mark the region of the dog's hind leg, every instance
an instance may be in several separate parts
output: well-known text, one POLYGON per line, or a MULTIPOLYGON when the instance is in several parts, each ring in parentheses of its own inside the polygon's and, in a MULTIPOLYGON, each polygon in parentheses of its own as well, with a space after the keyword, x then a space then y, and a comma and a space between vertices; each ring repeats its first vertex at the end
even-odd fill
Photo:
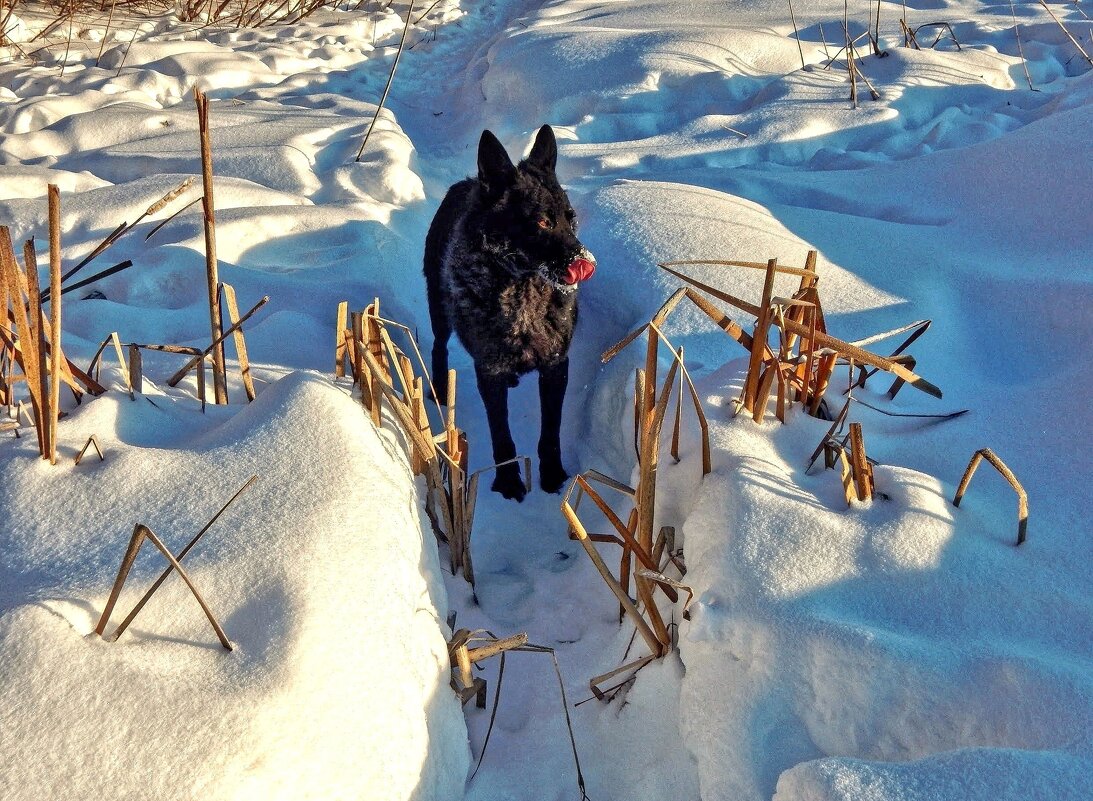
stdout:
POLYGON ((561 462, 560 430, 564 397, 568 382, 569 359, 567 358, 553 367, 541 369, 539 373, 539 391, 541 406, 541 431, 538 447, 540 484, 544 491, 551 493, 557 493, 569 477, 561 462))
MULTIPOLYGON (((484 404, 491 436, 494 462, 498 464, 514 459, 516 455, 516 448, 510 432, 508 417, 508 392, 513 383, 510 377, 485 374, 476 366, 476 375, 478 388, 484 404)), ((521 476, 518 463, 510 463, 497 468, 496 476, 490 489, 501 494, 506 498, 522 501, 526 494, 526 488, 521 476)))

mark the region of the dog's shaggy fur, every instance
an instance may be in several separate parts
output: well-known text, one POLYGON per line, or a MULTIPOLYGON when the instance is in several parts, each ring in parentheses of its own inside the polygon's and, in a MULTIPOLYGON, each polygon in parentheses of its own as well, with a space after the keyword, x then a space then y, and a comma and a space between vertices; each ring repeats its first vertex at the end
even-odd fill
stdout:
MULTIPOLYGON (((508 424, 507 395, 522 374, 538 370, 542 421, 538 450, 541 486, 548 492, 557 492, 568 477, 562 464, 559 433, 563 401, 568 379, 568 351, 577 320, 577 282, 591 274, 595 260, 577 239, 575 213, 556 176, 557 144, 550 126, 541 127, 529 156, 515 167, 495 135, 484 130, 478 149, 478 176, 452 185, 433 219, 425 244, 424 267, 434 341, 432 355, 434 381, 441 401, 445 400, 448 363, 447 344, 453 329, 474 360, 477 383, 487 412, 495 463, 512 460, 517 455, 508 424)), ((523 499, 525 490, 517 463, 500 467, 492 487, 507 498, 523 499)))

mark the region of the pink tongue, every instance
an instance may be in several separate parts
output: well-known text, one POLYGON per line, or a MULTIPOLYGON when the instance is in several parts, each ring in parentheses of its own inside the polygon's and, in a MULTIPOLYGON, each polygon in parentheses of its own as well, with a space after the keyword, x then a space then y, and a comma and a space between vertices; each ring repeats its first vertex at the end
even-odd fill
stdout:
POLYGON ((565 275, 565 283, 570 284, 574 284, 591 278, 595 271, 595 265, 592 261, 582 258, 578 258, 571 263, 567 268, 565 275))

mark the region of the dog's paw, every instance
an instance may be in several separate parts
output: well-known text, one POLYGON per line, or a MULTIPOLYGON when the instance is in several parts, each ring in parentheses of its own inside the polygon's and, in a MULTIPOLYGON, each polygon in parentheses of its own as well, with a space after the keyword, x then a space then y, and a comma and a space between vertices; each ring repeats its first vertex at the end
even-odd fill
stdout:
POLYGON ((492 491, 500 493, 505 499, 513 499, 521 503, 526 495, 527 489, 525 484, 521 477, 519 467, 515 465, 507 465, 498 469, 497 474, 491 486, 492 491))
POLYGON ((560 492, 569 476, 560 462, 552 463, 540 462, 540 486, 545 492, 553 494, 560 492))

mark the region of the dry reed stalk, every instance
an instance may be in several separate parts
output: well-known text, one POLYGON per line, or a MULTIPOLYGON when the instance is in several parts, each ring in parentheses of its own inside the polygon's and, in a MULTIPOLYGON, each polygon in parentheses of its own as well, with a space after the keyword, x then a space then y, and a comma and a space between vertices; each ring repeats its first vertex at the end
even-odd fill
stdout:
POLYGON ((850 444, 850 460, 857 500, 861 502, 872 499, 874 492, 872 470, 867 460, 861 423, 855 422, 850 424, 849 440, 850 444))
POLYGON ((636 628, 654 655, 661 656, 667 652, 666 646, 657 637, 646 622, 631 599, 623 590, 606 565, 596 549, 589 540, 588 533, 570 505, 567 494, 561 505, 562 510, 578 540, 592 561, 595 567, 632 620, 636 628))
POLYGON ((684 607, 681 614, 685 620, 690 620, 689 606, 693 602, 694 596, 693 588, 680 582, 670 578, 659 571, 652 571, 645 569, 639 569, 638 574, 642 577, 656 584, 666 591, 669 589, 681 590, 687 593, 687 597, 684 602, 684 607))
MULTIPOLYGON (((645 567, 651 570, 657 570, 659 566, 648 551, 636 539, 631 526, 623 524, 621 520, 606 502, 591 486, 586 478, 582 475, 578 475, 575 480, 582 493, 590 498, 619 535, 623 542, 624 547, 634 554, 645 567)), ((674 593, 668 593, 670 599, 673 603, 678 600, 674 593)))
POLYGON ((219 278, 216 251, 215 212, 211 141, 209 124, 207 96, 195 84, 193 92, 198 115, 199 129, 199 140, 202 168, 203 196, 203 225, 205 245, 208 309, 209 310, 214 396, 215 404, 228 404, 226 373, 221 320, 218 299, 219 278))
POLYGON ((680 393, 685 382, 688 388, 699 424, 700 432, 702 459, 702 476, 708 475, 712 470, 712 463, 708 421, 705 414, 698 394, 684 360, 682 346, 677 350, 659 327, 650 322, 650 326, 667 346, 680 370, 680 393))
POLYGON ((989 448, 983 448, 974 453, 962 478, 953 500, 953 504, 958 507, 981 461, 985 458, 1004 477, 1017 494, 1018 498, 1018 532, 1016 545, 1019 546, 1025 542, 1027 536, 1028 508, 1027 494, 1022 485, 1007 465, 989 448))
POLYGON ((184 206, 174 212, 166 218, 158 223, 146 234, 145 241, 147 241, 165 226, 178 216, 183 213, 196 204, 203 201, 203 197, 198 197, 188 203, 184 206))
POLYGON ((1026 57, 1023 50, 1023 46, 1019 31, 1019 27, 1015 11, 1014 0, 1009 1, 1014 27, 1014 31, 1018 50, 1022 65, 1023 70, 1030 90, 1035 91, 1039 91, 1034 88, 1032 79, 1029 71, 1026 57))
POLYGON ((844 50, 846 54, 846 59, 849 79, 851 86, 851 100, 853 108, 858 108, 858 102, 856 72, 856 64, 854 56, 852 38, 849 31, 848 22, 848 0, 844 0, 844 17, 843 24, 845 39, 844 50))
MULTIPOLYGON (((115 265, 98 272, 87 278, 74 284, 62 287, 61 295, 67 294, 71 292, 127 269, 133 266, 132 260, 125 260, 115 265)), ((47 292, 43 292, 43 300, 51 299, 51 295, 47 292)), ((64 276, 62 276, 62 283, 64 280, 64 276)))
POLYGON ((767 406, 773 387, 775 376, 780 374, 780 366, 777 359, 772 359, 763 363, 763 369, 758 380, 752 414, 753 421, 761 424, 765 416, 767 406))
MULTIPOLYGON (((412 362, 406 354, 396 348, 397 356, 397 368, 400 378, 404 380, 404 385, 406 392, 406 403, 412 407, 415 406, 411 399, 417 397, 419 390, 416 385, 420 383, 420 379, 414 372, 412 362)), ((388 337, 386 341, 390 341, 388 337)))
POLYGON ((109 35, 114 13, 117 0, 112 0, 109 14, 105 29, 103 32, 100 44, 100 48, 95 61, 95 66, 98 67, 100 61, 103 53, 104 47, 109 35))
MULTIPOLYGON (((57 431, 59 416, 60 370, 63 359, 61 344, 62 319, 61 282, 61 247, 60 192, 56 185, 48 184, 48 209, 50 240, 50 298, 51 324, 50 347, 51 356, 50 375, 50 395, 49 406, 51 418, 49 425, 49 456, 51 464, 56 464, 57 431)), ((37 274, 32 278, 37 284, 37 274)))
POLYGON ((370 397, 372 402, 370 408, 374 424, 379 426, 381 421, 381 392, 377 389, 376 385, 382 378, 385 382, 390 383, 390 376, 382 339, 380 335, 380 325, 376 318, 380 315, 379 299, 375 298, 373 302, 366 307, 364 313, 364 346, 371 354, 379 368, 379 372, 374 372, 371 377, 370 397))
MULTIPOLYGON (((424 401, 424 387, 421 377, 415 377, 413 392, 413 404, 414 416, 421 434, 423 438, 431 441, 433 436, 424 401)), ((415 474, 420 475, 425 471, 425 460, 417 450, 412 449, 412 467, 415 474)))
POLYGON ((1070 32, 1063 23, 1043 0, 1039 0, 1040 5, 1044 8, 1083 57, 1093 67, 1093 59, 1080 43, 1070 32))
POLYGON ((49 380, 51 361, 55 364, 56 360, 49 360, 47 338, 51 329, 43 312, 37 266, 33 243, 28 241, 24 248, 25 276, 19 276, 28 300, 27 314, 29 318, 31 339, 26 344, 34 350, 34 357, 38 367, 38 375, 27 378, 37 382, 41 403, 39 424, 41 428, 42 458, 48 460, 51 454, 53 416, 50 404, 52 397, 49 380))
MULTIPOLYGON (((620 559, 620 568, 619 579, 621 588, 629 595, 630 578, 632 566, 633 550, 625 540, 622 547, 622 555, 620 559)), ((633 508, 630 513, 626 528, 630 536, 628 540, 633 540, 636 532, 637 522, 637 509, 633 508)), ((626 611, 620 603, 618 620, 620 625, 625 618, 626 611)))
POLYGON ((86 452, 89 446, 93 446, 101 461, 105 460, 104 455, 99 445, 95 436, 91 435, 81 449, 74 458, 74 466, 78 466, 86 452))
POLYGON ((848 415, 850 400, 848 399, 824 436, 808 461, 805 472, 807 474, 821 453, 841 428, 848 415))
MULTIPOLYGON (((639 464, 639 478, 636 502, 638 513, 637 539, 647 551, 652 551, 653 541, 652 529, 655 506, 655 492, 659 459, 660 435, 669 397, 679 364, 673 360, 656 406, 649 412, 645 426, 645 437, 642 443, 639 464)), ((654 328, 650 336, 659 336, 654 328)))
POLYGON ((393 327, 403 332, 414 352, 416 363, 420 368, 425 383, 429 388, 439 416, 443 418, 444 414, 431 379, 428 368, 417 342, 415 332, 405 325, 378 315, 374 315, 376 322, 386 327, 393 327))
POLYGON ((605 690, 601 689, 602 684, 624 674, 628 674, 627 682, 631 681, 641 669, 656 659, 656 655, 648 655, 639 659, 621 666, 609 672, 594 677, 589 680, 589 688, 597 699, 604 702, 609 702, 613 697, 606 694, 616 687, 605 690))
POLYGON ((222 283, 221 286, 224 300, 227 307, 229 321, 234 328, 233 339, 236 350, 243 385, 248 402, 253 401, 256 397, 244 334, 241 325, 235 326, 239 319, 239 310, 234 288, 230 284, 222 283))
MULTIPOLYGON (((941 390, 926 380, 888 359, 876 355, 817 330, 815 340, 817 346, 834 350, 844 356, 898 375, 917 389, 938 398, 942 397, 941 390)), ((668 267, 663 267, 666 271, 709 294, 757 317, 759 313, 759 307, 710 286, 668 267)), ((786 326, 788 330, 799 335, 808 334, 808 329, 801 324, 787 319, 786 326)))
MULTIPOLYGON (((679 453, 680 438, 682 415, 684 380, 684 376, 681 371, 679 378, 679 382, 676 407, 674 415, 672 437, 671 441, 670 452, 673 458, 677 463, 681 461, 679 453)), ((683 347, 680 345, 678 356, 680 363, 683 363, 683 347)))
POLYGON ((838 354, 834 352, 824 351, 819 354, 809 406, 809 414, 817 417, 833 372, 837 362, 838 354))
POLYGON ((427 461, 436 464, 435 456, 437 452, 434 443, 424 437, 418 427, 414 417, 385 378, 382 368, 369 351, 363 344, 358 344, 358 349, 363 357, 366 366, 372 374, 373 385, 377 390, 377 394, 381 395, 387 399, 407 436, 427 461))
MULTIPOLYGON (((31 400, 32 414, 39 444, 39 452, 44 455, 46 451, 46 441, 44 437, 43 406, 40 388, 40 367, 38 361, 38 349, 36 340, 32 333, 26 309, 24 305, 20 278, 21 272, 16 261, 9 231, 6 226, 0 226, 0 272, 6 287, 6 293, 14 313, 15 335, 22 342, 27 343, 28 347, 23 347, 21 365, 23 373, 26 377, 31 400)), ((17 361, 19 358, 19 350, 13 341, 17 361)))
MULTIPOLYGON (((153 583, 114 632, 112 639, 116 642, 141 611, 154 594, 176 568, 172 563, 153 583)), ((259 477, 255 475, 250 477, 190 541, 179 553, 176 560, 180 564, 185 557, 237 498, 253 485, 259 477)))
MULTIPOLYGON (((770 266, 770 262, 756 262, 737 260, 722 260, 695 259, 691 260, 675 260, 658 263, 659 267, 706 265, 717 266, 728 266, 759 270, 766 272, 770 266)), ((779 275, 788 275, 801 277, 803 282, 807 279, 815 280, 814 269, 810 272, 806 261, 806 268, 796 268, 775 264, 775 272, 779 275)), ((810 255, 816 251, 809 251, 810 255)))
POLYGON ((411 24, 411 18, 415 0, 411 0, 407 11, 405 24, 397 51, 386 84, 375 113, 356 156, 354 161, 359 162, 384 105, 392 84, 405 44, 408 31, 411 24))
POLYGON ((114 244, 127 229, 127 223, 123 222, 114 229, 86 256, 78 263, 62 276, 62 282, 67 280, 78 272, 85 266, 114 244))
MULTIPOLYGON (((881 99, 881 95, 869 79, 867 75, 862 71, 860 65, 855 63, 854 69, 856 77, 860 77, 870 91, 871 99, 877 101, 881 99)), ((859 59, 862 57, 857 54, 855 46, 851 45, 850 51, 853 59, 859 59)), ((874 46, 874 50, 879 54, 879 50, 874 46)))
POLYGON ((222 646, 229 651, 233 650, 231 644, 212 612, 189 576, 181 566, 176 558, 153 531, 142 523, 135 526, 105 608, 94 632, 102 637, 103 633, 136 557, 144 542, 150 540, 182 578, 202 609, 217 635, 222 646))
POLYGON ((358 343, 363 343, 365 338, 363 312, 350 312, 350 324, 352 332, 352 338, 349 345, 355 379, 361 391, 362 403, 366 408, 371 406, 370 380, 364 370, 364 360, 358 343))
POLYGON ((876 14, 873 33, 872 42, 875 56, 881 56, 882 54, 879 48, 879 28, 881 9, 881 0, 877 0, 876 14))
POLYGON ((788 0, 789 10, 793 29, 801 60, 802 69, 805 69, 806 65, 799 33, 795 17, 792 0, 788 0))
POLYGON ((852 506, 854 501, 858 499, 857 492, 854 481, 853 469, 844 446, 837 449, 837 460, 840 467, 840 474, 842 487, 845 499, 848 507, 852 506))
POLYGON ((226 338, 231 335, 265 305, 269 302, 269 296, 264 296, 260 301, 226 330, 221 333, 218 338, 198 355, 194 357, 189 361, 167 381, 168 386, 175 386, 193 369, 205 358, 211 355, 217 346, 221 345, 226 338))
POLYGON ((816 353, 815 342, 817 327, 818 308, 813 305, 807 309, 808 317, 808 333, 802 343, 802 349, 804 353, 803 372, 799 368, 798 375, 801 381, 798 397, 804 408, 810 404, 812 394, 809 390, 812 384, 816 353))
MULTIPOLYGON (((506 651, 522 648, 528 641, 528 635, 524 632, 501 639, 486 639, 487 645, 467 649, 468 660, 473 664, 498 655, 506 651)), ((479 638, 473 638, 468 642, 483 641, 479 638)))
POLYGON ((142 355, 139 346, 131 342, 128 347, 128 381, 134 392, 138 394, 143 394, 142 355))
POLYGON ((760 368, 767 350, 767 336, 770 320, 770 306, 777 267, 777 259, 771 259, 768 263, 762 293, 762 299, 758 310, 756 327, 752 339, 751 353, 743 393, 743 408, 751 413, 754 409, 758 390, 760 368))
POLYGON ((347 345, 345 335, 348 317, 348 301, 343 301, 338 304, 337 310, 336 329, 335 362, 335 377, 344 377, 347 351, 347 345))

